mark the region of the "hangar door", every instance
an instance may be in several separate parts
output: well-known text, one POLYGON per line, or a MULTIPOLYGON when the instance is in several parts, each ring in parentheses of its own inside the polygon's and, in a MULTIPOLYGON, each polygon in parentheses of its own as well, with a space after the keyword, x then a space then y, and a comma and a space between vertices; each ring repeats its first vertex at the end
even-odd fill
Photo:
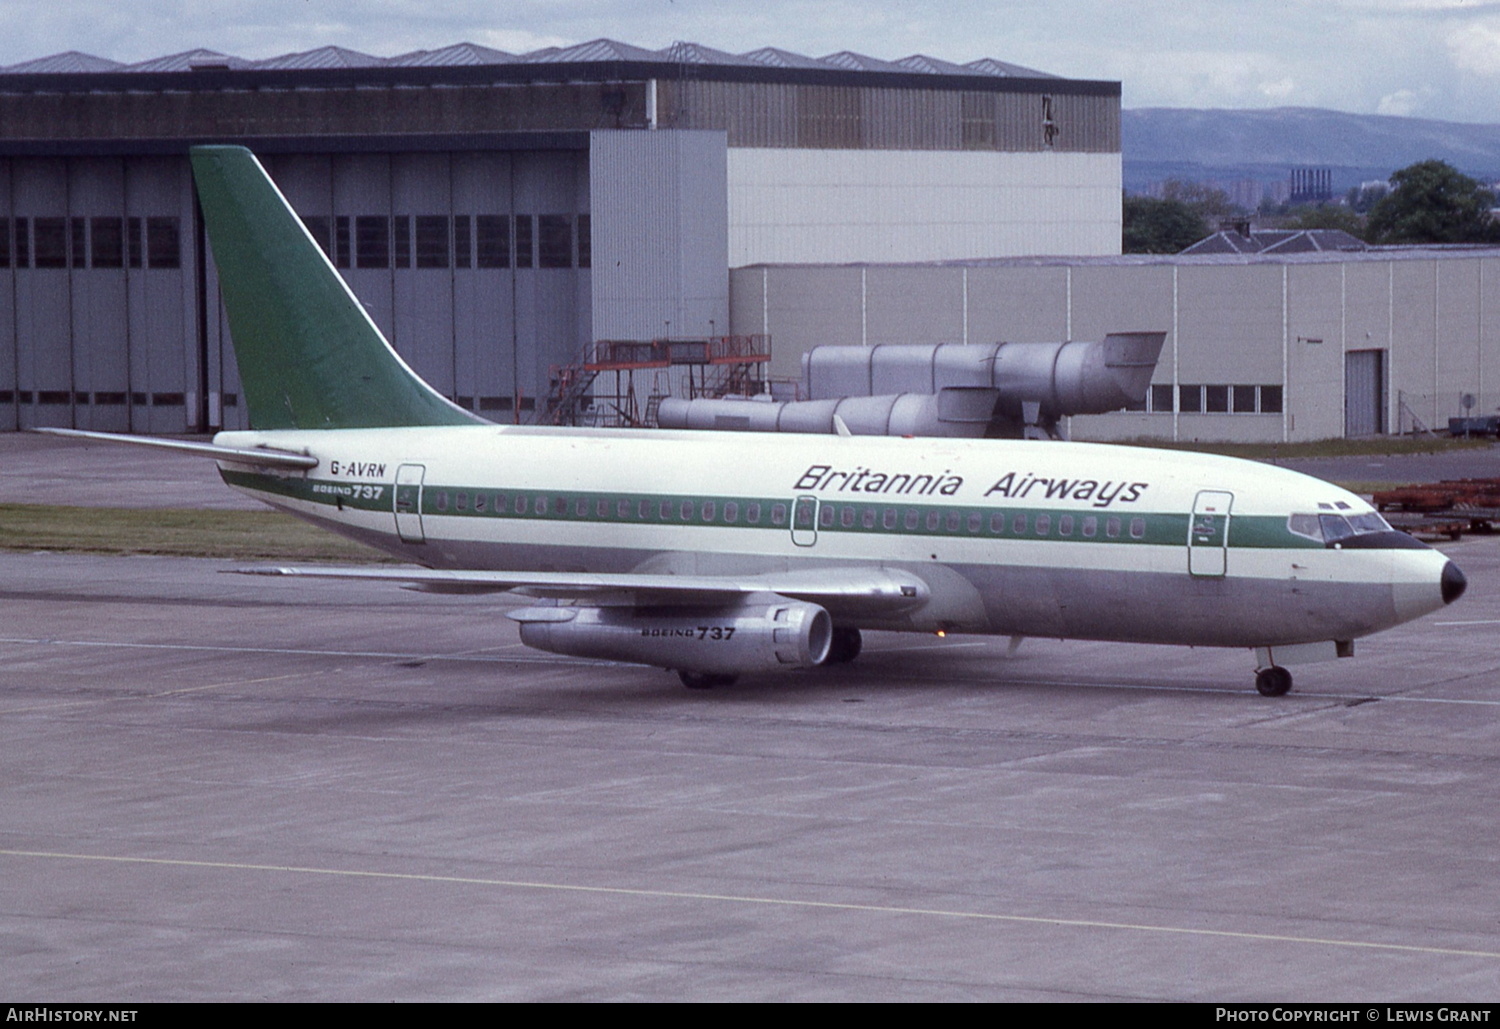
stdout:
POLYGON ((1385 350, 1373 349, 1346 352, 1345 357, 1345 437, 1351 437, 1381 434, 1385 431, 1385 381, 1384 364, 1385 350))

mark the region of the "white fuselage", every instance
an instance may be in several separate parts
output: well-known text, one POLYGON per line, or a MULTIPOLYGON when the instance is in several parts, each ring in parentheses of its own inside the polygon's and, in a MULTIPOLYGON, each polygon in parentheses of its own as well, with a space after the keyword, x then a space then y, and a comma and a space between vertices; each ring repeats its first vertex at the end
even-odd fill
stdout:
POLYGON ((1426 547, 1336 546, 1291 530, 1288 522, 1374 516, 1368 504, 1334 485, 1280 468, 1210 455, 1074 443, 547 429, 462 425, 457 427, 220 433, 218 444, 306 452, 320 460, 311 471, 272 472, 221 461, 226 481, 267 502, 432 568, 735 575, 821 567, 898 569, 924 580, 931 596, 917 609, 856 619, 830 606, 835 620, 867 627, 1254 647, 1357 638, 1443 607, 1444 556, 1426 547))

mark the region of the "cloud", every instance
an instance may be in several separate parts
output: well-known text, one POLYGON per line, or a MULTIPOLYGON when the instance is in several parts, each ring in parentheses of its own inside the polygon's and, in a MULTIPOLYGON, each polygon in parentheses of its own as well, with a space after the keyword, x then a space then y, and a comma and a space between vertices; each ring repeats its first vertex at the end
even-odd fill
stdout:
POLYGON ((1293 96, 1296 91, 1296 82, 1291 76, 1283 76, 1282 78, 1272 81, 1262 82, 1259 87, 1260 93, 1273 100, 1282 101, 1293 96))
POLYGON ((1487 76, 1500 74, 1500 21, 1491 19, 1471 22, 1455 28, 1448 36, 1446 42, 1452 63, 1460 69, 1487 76))
POLYGON ((1422 107, 1426 98, 1421 92, 1405 89, 1401 89, 1381 97, 1377 105, 1377 114, 1404 117, 1413 115, 1422 107))

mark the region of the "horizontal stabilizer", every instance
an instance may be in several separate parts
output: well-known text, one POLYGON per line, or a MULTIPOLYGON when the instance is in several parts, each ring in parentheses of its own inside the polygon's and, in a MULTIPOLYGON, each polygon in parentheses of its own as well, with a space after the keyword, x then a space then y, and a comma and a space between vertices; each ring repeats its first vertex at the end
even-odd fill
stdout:
POLYGON ((320 464, 318 459, 306 454, 262 448, 238 448, 189 441, 71 429, 42 427, 29 430, 50 435, 171 450, 219 460, 270 468, 311 469, 320 464))

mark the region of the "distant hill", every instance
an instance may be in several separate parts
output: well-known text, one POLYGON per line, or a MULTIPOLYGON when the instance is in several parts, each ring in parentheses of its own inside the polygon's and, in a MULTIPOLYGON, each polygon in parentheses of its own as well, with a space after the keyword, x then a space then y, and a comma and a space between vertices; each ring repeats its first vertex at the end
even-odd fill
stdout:
POLYGON ((1354 114, 1311 108, 1280 108, 1261 110, 1148 108, 1122 111, 1122 135, 1125 187, 1132 190, 1165 178, 1285 180, 1291 167, 1333 168, 1334 189, 1341 191, 1360 182, 1387 177, 1394 170, 1429 158, 1443 159, 1465 173, 1489 182, 1500 179, 1500 125, 1455 123, 1424 119, 1354 114))

